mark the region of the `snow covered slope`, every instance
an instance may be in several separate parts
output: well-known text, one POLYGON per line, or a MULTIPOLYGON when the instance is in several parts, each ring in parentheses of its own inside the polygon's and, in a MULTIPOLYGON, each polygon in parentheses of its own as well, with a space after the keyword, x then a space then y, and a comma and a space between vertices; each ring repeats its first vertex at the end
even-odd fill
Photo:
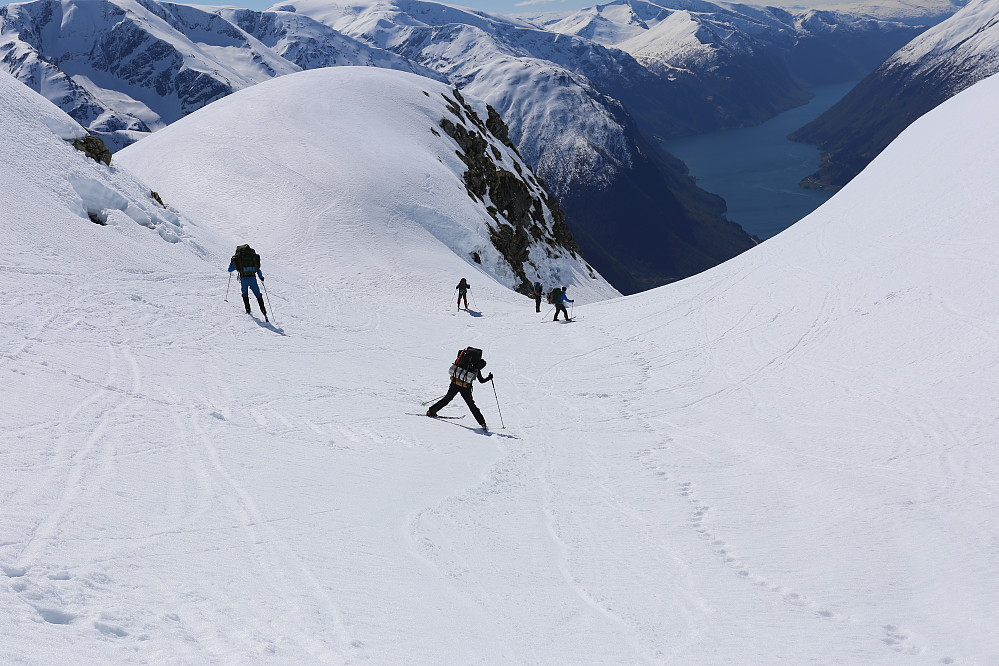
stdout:
MULTIPOLYGON (((545 322, 528 301, 487 277, 426 232, 424 211, 398 214, 414 200, 448 200, 457 164, 416 162, 407 185, 342 170, 328 183, 336 159, 292 163, 293 148, 312 159, 325 143, 321 129, 290 146, 221 126, 234 139, 217 175, 188 169, 184 153, 139 142, 127 159, 174 174, 161 193, 177 214, 178 243, 134 222, 129 206, 157 212, 144 187, 125 173, 88 162, 37 119, 47 112, 1 77, 2 149, 18 159, 0 162, 0 230, 12 250, 1 257, 0 381, 6 402, 0 416, 0 663, 348 663, 987 664, 999 661, 994 599, 999 595, 999 522, 995 513, 999 307, 994 294, 999 136, 990 112, 999 102, 999 79, 992 77, 958 95, 913 125, 854 182, 793 228, 705 274, 645 294, 585 305, 571 324, 545 322), (496 382, 474 393, 495 432, 488 437, 455 423, 406 415, 445 390, 447 364, 468 343, 484 349, 496 382), (270 327, 223 300, 228 252, 258 236, 277 324, 270 327), (98 181, 130 202, 102 227, 88 222, 70 176, 98 181), (477 316, 453 310, 451 288, 462 274, 470 278, 477 316)), ((399 115, 413 119, 411 140, 386 146, 364 121, 342 144, 372 155, 415 159, 437 140, 426 126, 440 109, 431 84, 422 82, 399 115)), ((386 85, 362 110, 375 119, 399 101, 399 87, 386 85)), ((287 124, 298 124, 299 100, 286 103, 287 124)), ((310 71, 265 84, 290 86, 310 71)), ((394 158, 375 163, 394 175, 394 158)))
POLYGON ((994 3, 987 0, 973 0, 967 6, 947 21, 933 28, 902 48, 883 65, 889 71, 896 69, 907 70, 905 76, 916 78, 929 72, 945 86, 945 92, 951 95, 999 71, 999 9, 994 3))
POLYGON ((477 113, 446 85, 417 76, 378 68, 343 67, 314 70, 270 81, 225 98, 122 151, 114 159, 156 186, 165 199, 185 201, 185 212, 197 219, 211 219, 232 233, 246 237, 265 257, 277 253, 283 262, 307 274, 320 265, 339 281, 362 281, 414 297, 438 276, 438 253, 413 253, 416 247, 444 245, 470 264, 466 270, 480 272, 525 293, 535 280, 578 286, 585 299, 592 300, 619 295, 579 257, 558 208, 513 149, 491 134, 480 117, 488 117, 484 104, 477 113), (489 160, 479 178, 502 175, 476 193, 474 180, 462 176, 484 160, 489 160), (391 230, 389 238, 375 233, 360 247, 344 238, 372 226, 391 230), (458 136, 474 131, 481 145, 476 156, 448 133, 458 136), (239 183, 238 191, 219 193, 219 183, 239 183))

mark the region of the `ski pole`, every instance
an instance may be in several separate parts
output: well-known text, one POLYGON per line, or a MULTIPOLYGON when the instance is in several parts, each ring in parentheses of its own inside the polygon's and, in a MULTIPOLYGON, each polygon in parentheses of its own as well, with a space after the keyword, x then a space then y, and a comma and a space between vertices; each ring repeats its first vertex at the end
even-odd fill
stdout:
POLYGON ((224 301, 228 303, 227 297, 229 289, 231 285, 231 281, 232 273, 230 273, 225 296, 224 301))
POLYGON ((498 396, 496 392, 494 380, 490 380, 494 391, 494 396, 496 400, 497 407, 501 421, 502 429, 505 429, 505 422, 504 424, 500 406, 498 400, 498 396))
POLYGON ((570 313, 569 317, 571 320, 573 315, 574 309, 574 303, 572 303, 570 307, 570 313))
MULTIPOLYGON (((269 295, 265 285, 265 281, 263 279, 261 283, 264 289, 264 293, 268 303, 268 307, 271 312, 271 316, 274 317, 274 313, 273 308, 269 299, 269 295)), ((276 325, 276 316, 274 322, 276 325)))
POLYGON ((556 308, 555 307, 554 305, 544 316, 542 319, 543 320, 547 318, 547 316, 551 315, 552 311, 556 308))
POLYGON ((424 402, 421 402, 421 406, 425 406, 430 403, 435 403, 444 397, 445 394, 431 400, 428 400, 424 402))

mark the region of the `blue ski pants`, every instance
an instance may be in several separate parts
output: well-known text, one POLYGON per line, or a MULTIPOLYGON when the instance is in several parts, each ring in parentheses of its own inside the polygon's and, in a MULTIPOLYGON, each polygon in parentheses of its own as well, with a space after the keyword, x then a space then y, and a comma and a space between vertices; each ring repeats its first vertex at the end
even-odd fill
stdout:
POLYGON ((256 279, 253 275, 249 277, 240 277, 240 283, 242 296, 245 300, 248 296, 248 289, 253 291, 253 292, 258 300, 262 297, 260 289, 256 279))

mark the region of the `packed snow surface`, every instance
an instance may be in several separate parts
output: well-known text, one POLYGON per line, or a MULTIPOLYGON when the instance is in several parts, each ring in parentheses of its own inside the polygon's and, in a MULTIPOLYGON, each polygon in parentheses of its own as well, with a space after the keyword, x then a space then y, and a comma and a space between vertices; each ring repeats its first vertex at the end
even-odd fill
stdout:
MULTIPOLYGON (((190 115, 210 145, 223 136, 232 150, 200 171, 186 158, 184 125, 171 126, 129 148, 110 171, 74 150, 39 117, 45 102, 2 74, 0 189, 4 323, 0 330, 0 605, 0 663, 342 663, 999 664, 995 598, 999 598, 999 424, 997 271, 999 135, 990 111, 999 103, 999 77, 981 82, 922 118, 830 202, 786 232, 710 272, 644 294, 601 302, 578 285, 577 321, 557 324, 449 247, 462 232, 430 231, 411 201, 452 201, 445 171, 428 168, 423 133, 404 149, 385 143, 382 124, 358 121, 336 183, 326 181, 333 158, 313 169, 262 133, 234 136, 228 113, 190 115), (446 367, 466 344, 482 348, 496 382, 474 391, 493 433, 473 431, 470 417, 440 422, 416 415, 447 388, 446 367), (261 251, 272 322, 247 315, 224 270, 234 246, 245 241, 261 251), (463 275, 472 283, 472 312, 456 311, 452 288, 463 275), (414 162, 403 187, 394 182, 393 148, 414 162), (106 227, 89 222, 88 209, 106 217, 106 227), (275 148, 272 161, 262 158, 257 143, 275 148), (149 198, 157 190, 170 210, 149 198)), ((273 132, 299 127, 301 154, 329 145, 328 125, 299 113, 307 99, 291 88, 272 88, 273 132)), ((367 99, 366 116, 386 118, 382 103, 398 102, 397 85, 385 85, 365 98, 344 82, 344 103, 367 99)), ((468 414, 460 399, 441 413, 468 414)), ((417 132, 415 120, 387 136, 417 132)), ((415 102, 406 113, 431 115, 415 102)))

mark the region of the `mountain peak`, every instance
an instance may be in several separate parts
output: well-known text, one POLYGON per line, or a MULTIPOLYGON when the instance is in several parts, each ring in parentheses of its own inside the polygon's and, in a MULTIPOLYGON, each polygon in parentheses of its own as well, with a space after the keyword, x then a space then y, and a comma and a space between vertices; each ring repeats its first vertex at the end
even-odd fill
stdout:
POLYGON ((508 287, 523 290, 536 279, 576 285, 585 298, 596 299, 617 293, 578 256, 560 209, 516 151, 491 130, 488 107, 434 81, 406 73, 378 68, 343 67, 312 70, 274 79, 232 95, 119 152, 115 159, 142 177, 167 200, 187 202, 192 217, 217 220, 224 227, 252 237, 278 259, 305 272, 317 262, 333 262, 349 279, 380 280, 387 266, 396 264, 413 283, 402 290, 420 289, 433 275, 422 272, 410 249, 428 244, 447 247, 470 270, 480 271, 508 287), (222 179, 230 190, 225 197, 201 184, 222 179), (346 240, 360 235, 371 240, 360 245, 346 240), (308 247, 290 240, 303 237, 314 239, 308 247), (265 220, 258 217, 261 209, 272 210, 265 220), (295 252, 284 255, 281 249, 292 246, 295 252))

